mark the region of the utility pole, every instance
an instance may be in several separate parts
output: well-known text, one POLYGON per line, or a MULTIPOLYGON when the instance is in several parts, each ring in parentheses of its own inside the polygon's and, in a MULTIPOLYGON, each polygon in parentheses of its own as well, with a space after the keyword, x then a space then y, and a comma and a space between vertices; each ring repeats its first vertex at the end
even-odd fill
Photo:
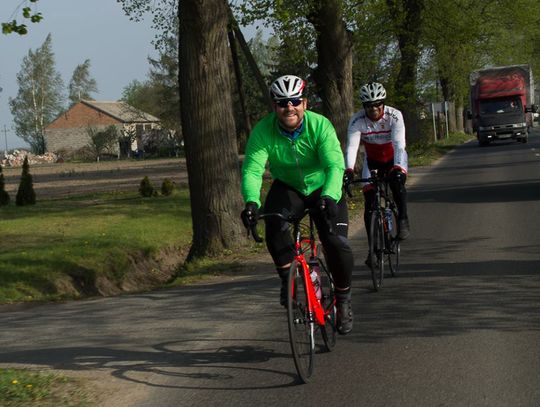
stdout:
POLYGON ((7 128, 5 124, 4 125, 4 130, 3 128, 5 139, 5 150, 4 155, 6 159, 8 154, 8 150, 7 133, 7 128))

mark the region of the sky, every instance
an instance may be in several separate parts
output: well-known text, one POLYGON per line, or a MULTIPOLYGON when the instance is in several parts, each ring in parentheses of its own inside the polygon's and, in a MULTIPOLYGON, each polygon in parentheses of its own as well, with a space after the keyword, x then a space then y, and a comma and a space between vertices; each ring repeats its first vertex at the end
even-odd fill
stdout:
MULTIPOLYGON (((90 75, 96 80, 99 92, 93 95, 96 100, 117 100, 121 97, 123 89, 134 79, 141 81, 145 80, 149 69, 148 56, 156 57, 157 53, 151 43, 156 33, 151 27, 151 16, 147 16, 142 22, 130 21, 116 0, 41 0, 36 3, 36 11, 41 12, 44 18, 41 22, 36 24, 28 23, 29 33, 22 36, 15 34, 5 35, 0 33, 0 108, 0 150, 5 150, 7 141, 8 149, 26 146, 26 143, 15 135, 13 121, 8 102, 10 97, 16 97, 18 90, 16 75, 21 69, 22 61, 30 49, 34 50, 41 46, 50 32, 52 37, 52 48, 55 56, 56 68, 60 73, 66 87, 65 93, 75 67, 90 58, 90 75)), ((20 10, 13 15, 22 0, 0 0, 0 22, 10 21, 15 17, 19 23, 23 20, 20 10)))

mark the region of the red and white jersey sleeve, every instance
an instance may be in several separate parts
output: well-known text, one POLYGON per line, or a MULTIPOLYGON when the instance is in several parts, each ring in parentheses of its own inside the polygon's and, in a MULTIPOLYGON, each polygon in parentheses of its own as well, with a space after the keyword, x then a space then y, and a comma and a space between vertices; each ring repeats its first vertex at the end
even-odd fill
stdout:
POLYGON ((393 160, 395 166, 400 168, 406 173, 408 169, 408 159, 406 150, 405 129, 402 113, 398 110, 389 106, 385 106, 383 116, 376 122, 371 121, 366 115, 365 110, 361 110, 353 115, 349 123, 345 156, 346 164, 346 168, 354 168, 356 161, 357 154, 360 143, 364 145, 366 158, 382 163, 386 163, 393 160))

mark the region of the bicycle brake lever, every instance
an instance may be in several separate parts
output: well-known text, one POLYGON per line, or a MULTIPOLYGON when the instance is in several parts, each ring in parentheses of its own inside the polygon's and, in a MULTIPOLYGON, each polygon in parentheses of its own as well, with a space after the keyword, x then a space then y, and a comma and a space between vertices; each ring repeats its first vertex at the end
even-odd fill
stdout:
POLYGON ((349 198, 353 198, 353 194, 351 188, 350 189, 351 185, 349 184, 348 183, 345 187, 345 191, 347 195, 349 198))
POLYGON ((253 238, 257 243, 259 243, 263 242, 263 240, 259 235, 256 228, 256 223, 255 225, 251 225, 249 231, 250 231, 253 238))

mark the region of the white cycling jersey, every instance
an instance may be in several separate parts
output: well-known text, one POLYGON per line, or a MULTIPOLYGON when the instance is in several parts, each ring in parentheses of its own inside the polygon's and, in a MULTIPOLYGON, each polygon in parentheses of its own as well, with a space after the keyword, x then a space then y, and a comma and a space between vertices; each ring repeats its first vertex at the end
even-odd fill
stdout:
POLYGON ((393 165, 399 168, 406 174, 408 170, 408 158, 406 150, 405 129, 402 113, 398 110, 385 104, 383 116, 377 121, 373 121, 367 117, 365 110, 362 109, 353 115, 349 123, 345 156, 346 168, 354 169, 360 142, 364 145, 365 151, 365 156, 363 165, 362 176, 366 178, 370 175, 367 163, 367 159, 384 164, 393 160, 393 165))

